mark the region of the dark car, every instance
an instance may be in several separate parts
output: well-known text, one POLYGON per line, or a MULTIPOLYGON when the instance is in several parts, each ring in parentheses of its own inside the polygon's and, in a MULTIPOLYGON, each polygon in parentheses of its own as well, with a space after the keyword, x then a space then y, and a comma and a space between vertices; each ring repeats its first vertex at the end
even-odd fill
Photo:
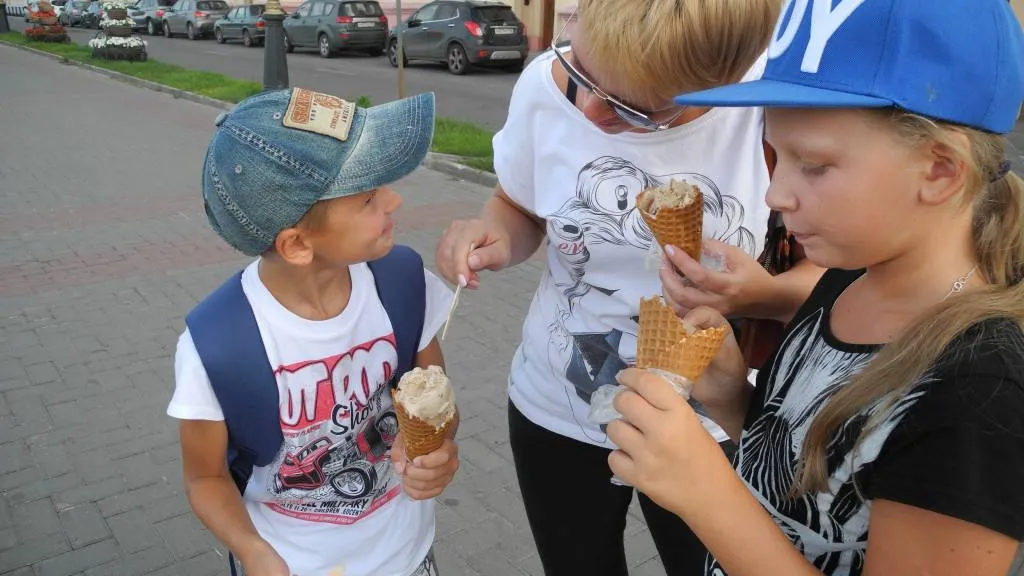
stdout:
POLYGON ((68 27, 72 27, 77 26, 82 23, 84 13, 88 10, 90 2, 87 0, 72 0, 67 3, 59 19, 62 24, 68 27))
POLYGON ((236 6, 214 24, 214 35, 218 43, 224 44, 227 40, 240 40, 246 47, 263 45, 265 37, 265 23, 262 16, 265 9, 264 5, 236 6))
POLYGON ((162 24, 166 11, 174 5, 176 0, 140 0, 134 7, 129 9, 129 17, 133 19, 135 23, 134 28, 144 30, 150 35, 157 35, 162 33, 162 24))
POLYGON ((297 47, 315 47, 323 58, 329 58, 339 50, 362 50, 373 56, 382 55, 387 45, 388 21, 379 3, 374 1, 322 0, 309 0, 297 8, 291 16, 284 21, 285 39, 289 53, 297 47))
POLYGON ((88 7, 81 16, 81 26, 85 28, 94 28, 98 29, 100 26, 100 22, 104 16, 104 12, 100 1, 94 1, 90 2, 88 7))
POLYGON ((411 60, 423 60, 446 63, 450 72, 458 75, 465 74, 475 65, 500 67, 517 72, 522 70, 528 55, 528 41, 525 28, 510 6, 493 0, 438 0, 422 7, 391 34, 388 46, 389 60, 393 66, 398 66, 398 34, 402 35, 404 62, 411 60))

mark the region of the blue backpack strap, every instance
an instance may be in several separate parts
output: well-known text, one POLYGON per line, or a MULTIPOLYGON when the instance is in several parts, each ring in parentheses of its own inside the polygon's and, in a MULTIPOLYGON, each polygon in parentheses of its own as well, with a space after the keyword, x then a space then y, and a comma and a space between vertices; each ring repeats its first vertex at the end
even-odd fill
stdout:
POLYGON ((279 395, 277 385, 253 311, 244 293, 239 272, 223 284, 193 309, 186 318, 186 324, 223 413, 228 431, 228 465, 233 479, 240 492, 244 491, 254 466, 266 466, 273 460, 283 442, 279 416, 279 395))
POLYGON ((403 374, 411 370, 415 365, 415 361, 423 331, 426 309, 426 286, 423 261, 419 254, 409 247, 402 245, 395 245, 387 255, 380 259, 367 263, 374 276, 378 295, 389 318, 395 334, 398 362, 396 371, 392 378, 391 385, 395 386, 403 374))

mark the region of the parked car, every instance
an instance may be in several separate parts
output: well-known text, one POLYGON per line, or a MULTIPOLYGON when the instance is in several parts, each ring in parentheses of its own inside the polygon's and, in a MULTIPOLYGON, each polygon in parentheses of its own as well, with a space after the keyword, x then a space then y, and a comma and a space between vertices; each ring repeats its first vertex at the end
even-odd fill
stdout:
POLYGON ((73 27, 81 24, 85 13, 88 9, 90 4, 89 0, 71 0, 66 5, 59 19, 62 24, 67 27, 73 27))
POLYGON ((425 5, 391 33, 388 45, 389 62, 398 67, 398 34, 402 35, 404 64, 411 60, 423 60, 446 63, 451 73, 458 75, 466 74, 474 66, 495 66, 516 72, 521 72, 528 55, 528 41, 525 27, 508 5, 494 0, 438 0, 425 5))
POLYGON ((141 0, 129 11, 129 15, 135 22, 134 28, 143 30, 150 35, 157 35, 162 33, 162 24, 166 10, 173 6, 176 0, 141 0))
POLYGON ((60 18, 64 12, 65 6, 68 0, 51 0, 51 4, 55 15, 60 22, 60 18))
POLYGON ((265 38, 265 23, 262 16, 265 9, 265 5, 250 5, 246 6, 239 6, 230 10, 226 15, 214 24, 214 35, 218 43, 224 44, 227 40, 241 40, 244 46, 248 47, 262 45, 265 38))
POLYGON ((367 52, 373 56, 382 55, 387 45, 388 21, 379 3, 375 1, 321 0, 309 0, 297 8, 295 12, 283 22, 287 49, 290 53, 297 47, 315 47, 323 58, 329 58, 340 50, 358 50, 367 52))
POLYGON ((215 22, 224 16, 229 10, 228 4, 223 0, 178 0, 172 7, 165 10, 162 26, 164 35, 170 39, 175 34, 185 33, 190 40, 195 40, 212 33, 215 22))
POLYGON ((98 29, 100 26, 100 22, 104 17, 105 13, 103 9, 100 1, 94 0, 89 5, 81 17, 81 26, 85 28, 94 28, 98 29))

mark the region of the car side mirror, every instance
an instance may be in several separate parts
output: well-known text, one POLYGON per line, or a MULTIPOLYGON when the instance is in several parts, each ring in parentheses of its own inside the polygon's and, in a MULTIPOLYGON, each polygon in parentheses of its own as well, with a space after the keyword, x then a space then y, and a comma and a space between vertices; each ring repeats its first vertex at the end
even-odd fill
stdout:
POLYGON ((422 22, 420 20, 416 19, 410 19, 407 23, 408 28, 413 28, 418 27, 420 26, 422 22))
POLYGON ((300 14, 296 12, 290 15, 291 18, 296 19, 300 18, 300 14))

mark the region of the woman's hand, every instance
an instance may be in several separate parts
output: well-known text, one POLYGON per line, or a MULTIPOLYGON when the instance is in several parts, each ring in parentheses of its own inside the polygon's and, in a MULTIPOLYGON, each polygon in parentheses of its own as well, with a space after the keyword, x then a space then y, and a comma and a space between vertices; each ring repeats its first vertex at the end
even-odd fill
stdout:
POLYGON ((393 444, 391 454, 394 469, 401 475, 405 492, 414 499, 423 500, 435 497, 441 493, 453 479, 459 467, 458 448, 453 438, 447 438, 439 449, 429 454, 419 456, 410 463, 407 459, 404 439, 400 432, 393 444))
POLYGON ((665 299, 681 318, 691 310, 700 306, 707 306, 713 308, 726 317, 773 318, 774 278, 751 256, 737 247, 714 240, 705 239, 703 249, 707 252, 721 255, 724 259, 724 271, 715 271, 704 267, 679 248, 672 246, 665 246, 665 263, 660 273, 665 299))
POLYGON ((451 223, 440 240, 435 253, 435 260, 438 271, 450 282, 473 289, 479 288, 479 279, 477 272, 484 270, 498 271, 509 265, 511 258, 511 243, 507 235, 490 229, 484 221, 479 219, 458 220, 451 223))
POLYGON ((615 407, 622 415, 622 419, 612 421, 607 428, 608 437, 619 447, 609 457, 609 465, 616 475, 642 492, 664 508, 680 516, 689 515, 698 506, 703 491, 715 489, 708 481, 718 475, 709 473, 712 466, 732 469, 721 448, 706 431, 695 412, 665 379, 653 373, 638 369, 628 369, 618 374, 618 380, 625 388, 614 400, 615 407))

